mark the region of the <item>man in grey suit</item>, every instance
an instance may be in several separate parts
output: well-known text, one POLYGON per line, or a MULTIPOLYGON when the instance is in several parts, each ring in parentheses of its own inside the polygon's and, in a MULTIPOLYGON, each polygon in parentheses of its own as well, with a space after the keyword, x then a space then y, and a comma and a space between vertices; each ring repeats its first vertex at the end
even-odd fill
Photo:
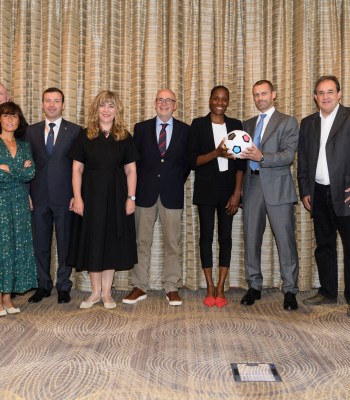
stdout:
POLYGON ((284 300, 283 307, 287 310, 294 310, 299 307, 296 299, 298 274, 298 257, 295 236, 295 229, 294 206, 297 198, 290 167, 293 162, 298 142, 298 124, 296 118, 280 113, 275 109, 274 104, 276 93, 270 81, 262 80, 255 83, 252 90, 255 104, 259 111, 259 115, 243 123, 244 128, 252 137, 255 144, 243 153, 241 157, 249 160, 243 184, 243 224, 245 248, 245 259, 246 277, 249 289, 242 299, 240 304, 251 305, 261 298, 263 279, 261 271, 261 250, 267 215, 276 241, 279 256, 284 300))
MULTIPOLYGON (((339 104, 341 93, 339 81, 335 76, 322 76, 316 81, 314 89, 314 98, 319 108, 319 111, 301 120, 298 161, 298 177, 300 196, 304 206, 311 214, 313 218, 316 243, 315 255, 320 283, 320 287, 317 294, 304 300, 305 305, 320 305, 337 302, 338 290, 338 272, 336 239, 338 231, 342 240, 344 255, 344 270, 345 288, 344 293, 346 301, 350 305, 350 180, 350 165, 349 161, 350 143, 350 109, 339 104)), ((348 307, 348 314, 350 317, 350 307, 348 307)))
POLYGON ((57 280, 56 285, 58 296, 58 303, 68 303, 70 299, 70 292, 72 284, 70 280, 71 267, 65 264, 69 243, 72 218, 73 214, 70 210, 71 202, 73 196, 72 189, 72 161, 68 155, 74 141, 81 130, 81 127, 62 118, 62 113, 64 109, 64 94, 59 88, 49 88, 44 91, 42 98, 42 108, 45 115, 45 120, 27 127, 26 139, 30 144, 34 161, 36 165, 36 171, 34 179, 30 182, 30 194, 32 206, 32 219, 33 241, 37 266, 38 282, 38 288, 34 295, 27 300, 31 303, 39 302, 44 298, 50 296, 53 285, 53 280, 50 274, 52 236, 53 232, 53 223, 55 226, 58 260, 57 280))

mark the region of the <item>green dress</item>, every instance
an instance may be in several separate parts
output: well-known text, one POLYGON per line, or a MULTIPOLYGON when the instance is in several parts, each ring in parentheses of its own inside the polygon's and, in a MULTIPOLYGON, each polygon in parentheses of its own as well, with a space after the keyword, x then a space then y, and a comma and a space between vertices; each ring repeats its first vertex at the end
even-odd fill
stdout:
POLYGON ((24 184, 32 179, 35 173, 34 163, 27 143, 17 140, 17 153, 13 159, 4 142, 0 138, 0 164, 4 164, 9 165, 10 173, 0 169, 0 292, 5 293, 23 293, 32 288, 37 288, 37 283, 36 266, 33 251, 31 221, 31 217, 28 194, 24 184), (25 160, 32 160, 32 166, 28 168, 23 167, 25 160))

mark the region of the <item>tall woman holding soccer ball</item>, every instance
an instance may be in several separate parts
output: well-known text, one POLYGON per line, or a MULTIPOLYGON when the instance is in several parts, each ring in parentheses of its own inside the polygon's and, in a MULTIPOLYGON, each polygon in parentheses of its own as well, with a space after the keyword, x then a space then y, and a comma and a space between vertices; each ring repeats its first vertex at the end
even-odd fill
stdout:
POLYGON ((232 226, 233 216, 237 213, 240 201, 241 191, 244 172, 246 168, 246 161, 236 159, 231 155, 227 153, 227 149, 224 143, 228 133, 234 130, 242 130, 242 125, 239 120, 227 117, 225 113, 229 104, 229 90, 223 86, 217 86, 212 89, 209 100, 210 112, 206 116, 194 119, 191 126, 190 137, 190 152, 191 166, 195 173, 193 204, 197 205, 200 225, 200 238, 199 242, 201 262, 207 285, 207 292, 203 303, 209 307, 216 306, 221 308, 228 304, 224 293, 224 285, 230 265, 232 241, 232 226), (212 249, 215 221, 215 211, 217 215, 219 251, 219 277, 216 287, 213 280, 213 256, 212 249))

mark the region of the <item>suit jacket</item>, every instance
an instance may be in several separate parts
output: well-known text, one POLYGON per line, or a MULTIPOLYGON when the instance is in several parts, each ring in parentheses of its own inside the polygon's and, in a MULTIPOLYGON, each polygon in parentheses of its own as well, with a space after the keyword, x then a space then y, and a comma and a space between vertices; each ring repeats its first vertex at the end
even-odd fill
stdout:
POLYGON ((30 144, 32 153, 36 168, 35 176, 30 185, 30 193, 34 206, 49 206, 68 207, 70 200, 73 196, 72 189, 72 160, 67 156, 75 139, 81 130, 80 126, 62 119, 60 127, 52 154, 49 156, 46 150, 45 141, 45 121, 28 126, 26 132, 26 141, 30 144))
MULTIPOLYGON (((350 148, 350 109, 340 105, 332 126, 326 145, 326 153, 330 183, 331 194, 334 210, 337 216, 350 216, 350 207, 343 202, 349 194, 344 192, 350 185, 350 164, 349 160, 350 148)), ((314 195, 315 179, 320 145, 321 127, 321 119, 318 112, 303 119, 300 126, 300 135, 298 151, 298 178, 300 197, 311 196, 311 212, 314 195)))
MULTIPOLYGON (((265 201, 270 205, 276 205, 297 202, 297 197, 295 187, 290 169, 294 159, 295 153, 298 143, 299 130, 296 118, 279 112, 275 109, 267 125, 263 136, 261 142, 260 148, 264 156, 264 160, 259 167, 262 189, 265 201)), ((258 116, 256 116, 243 123, 244 130, 254 137, 254 133, 258 116)), ((243 196, 248 193, 251 174, 250 166, 244 179, 243 190, 243 196)))
MULTIPOLYGON (((195 172, 195 177, 193 199, 193 204, 198 204, 215 205, 219 201, 220 195, 220 183, 219 176, 220 172, 217 160, 216 158, 200 166, 196 165, 198 156, 211 152, 216 149, 210 113, 203 117, 194 119, 191 125, 190 134, 190 159, 191 167, 195 172)), ((228 159, 228 166, 230 173, 227 175, 229 180, 228 185, 232 185, 232 192, 234 192, 236 171, 239 170, 245 171, 246 167, 246 160, 234 160, 228 159)), ((233 130, 242 130, 242 123, 238 120, 224 116, 226 125, 227 133, 233 130)))
POLYGON ((164 207, 171 209, 182 209, 184 205, 184 185, 190 171, 188 157, 188 148, 189 126, 183 122, 173 118, 173 128, 171 140, 163 158, 159 150, 156 133, 156 117, 153 118, 136 124, 134 130, 134 134, 133 138, 141 158, 137 163, 137 176, 136 205, 142 207, 150 207, 155 204, 159 196, 164 207))

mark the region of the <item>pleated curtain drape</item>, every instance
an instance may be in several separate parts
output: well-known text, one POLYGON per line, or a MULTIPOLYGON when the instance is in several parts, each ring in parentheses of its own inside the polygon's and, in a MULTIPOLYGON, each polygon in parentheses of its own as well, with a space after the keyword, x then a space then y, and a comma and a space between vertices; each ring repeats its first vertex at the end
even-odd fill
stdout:
MULTIPOLYGON (((350 4, 348 0, 129 0, 0 0, 0 80, 11 92, 12 98, 20 104, 29 122, 33 123, 42 119, 41 94, 49 86, 59 86, 65 94, 64 118, 85 126, 89 104, 100 89, 114 90, 123 102, 127 127, 132 132, 135 123, 155 115, 153 103, 157 89, 168 87, 176 93, 178 101, 176 117, 190 124, 192 119, 207 114, 210 91, 214 85, 223 84, 229 88, 231 98, 227 115, 244 120, 257 114, 251 94, 252 83, 260 79, 270 79, 277 90, 276 108, 299 119, 317 110, 313 98, 313 83, 322 74, 334 74, 339 78, 343 89, 342 104, 349 105, 350 93, 350 4)), ((197 209, 192 205, 193 174, 186 183, 185 207, 183 216, 181 250, 183 273, 183 285, 195 290, 205 285, 200 265, 198 244, 199 236, 197 209)), ((300 264, 299 286, 302 291, 317 286, 318 280, 313 253, 315 246, 311 219, 300 202, 295 207, 297 236, 300 264)), ((234 218, 231 268, 227 286, 245 287, 242 216, 240 211, 234 218)), ((267 225, 262 251, 262 267, 265 287, 280 287, 280 280, 278 255, 272 233, 267 225)), ((159 290, 162 286, 163 251, 161 228, 157 221, 155 229, 150 274, 150 287, 159 290)), ((119 289, 128 289, 130 282, 128 272, 115 274, 115 286, 119 289)), ((75 286, 86 291, 89 287, 89 279, 85 273, 73 274, 75 286)), ((339 240, 339 286, 343 289, 342 245, 339 240)), ((57 261, 54 250, 52 268, 56 269, 57 261)), ((218 254, 215 242, 214 255, 216 261, 218 254)), ((296 178, 295 162, 292 172, 296 178)))

